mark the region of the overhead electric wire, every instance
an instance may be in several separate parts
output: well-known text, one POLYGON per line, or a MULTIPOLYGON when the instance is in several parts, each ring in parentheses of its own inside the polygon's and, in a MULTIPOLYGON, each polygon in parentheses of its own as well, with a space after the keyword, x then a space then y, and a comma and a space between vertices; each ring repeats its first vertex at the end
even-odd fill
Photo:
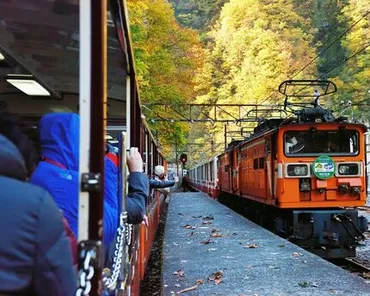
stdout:
POLYGON ((325 48, 314 58, 299 71, 296 73, 294 75, 291 79, 292 79, 295 77, 305 69, 312 63, 320 56, 324 53, 332 46, 338 41, 345 35, 355 26, 364 18, 370 13, 370 10, 369 10, 359 19, 354 23, 345 31, 336 38, 325 48))
POLYGON ((326 73, 322 75, 318 78, 315 80, 319 80, 325 77, 336 69, 338 68, 349 60, 353 58, 357 55, 364 51, 365 50, 370 47, 370 44, 368 44, 360 50, 350 56, 345 58, 343 61, 326 73))
MULTIPOLYGON (((365 50, 370 47, 370 44, 367 44, 366 46, 361 49, 350 56, 345 58, 344 60, 330 70, 324 74, 323 74, 319 77, 315 79, 317 81, 324 78, 329 74, 344 64, 348 61, 356 56, 365 50)), ((310 86, 306 86, 300 89, 296 92, 293 94, 295 95, 297 94, 308 87, 310 86)))
MULTIPOLYGON (((324 53, 339 40, 345 35, 365 17, 370 14, 370 10, 369 9, 366 13, 361 16, 361 17, 342 33, 338 36, 325 48, 317 55, 311 60, 300 70, 291 77, 290 79, 292 79, 297 76, 297 75, 303 71, 311 64, 317 59, 324 53)), ((275 94, 279 91, 275 90, 272 94, 263 100, 260 104, 262 104, 269 99, 275 94)), ((335 69, 335 68, 330 71, 330 72, 326 73, 326 75, 335 69)), ((317 80, 320 79, 319 77, 317 80)))

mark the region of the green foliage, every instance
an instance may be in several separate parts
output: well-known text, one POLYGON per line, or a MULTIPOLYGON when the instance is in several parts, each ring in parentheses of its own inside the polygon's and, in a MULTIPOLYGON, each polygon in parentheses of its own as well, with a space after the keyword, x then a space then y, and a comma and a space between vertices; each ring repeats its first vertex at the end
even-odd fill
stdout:
MULTIPOLYGON (((342 41, 342 45, 347 51, 349 57, 359 53, 359 54, 347 61, 346 64, 339 68, 340 72, 336 79, 338 87, 338 92, 336 108, 339 111, 344 109, 340 105, 341 100, 345 102, 350 101, 353 103, 359 102, 363 104, 370 103, 369 83, 370 79, 370 47, 366 47, 370 45, 370 31, 369 14, 367 17, 363 18, 345 37, 342 41)), ((369 4, 367 0, 350 0, 347 5, 342 8, 342 13, 351 25, 360 19, 365 13, 369 11, 369 4)), ((356 107, 354 110, 354 117, 363 122, 368 123, 370 118, 370 112, 368 107, 360 107, 360 109, 356 107)), ((351 117, 351 108, 348 108, 343 114, 351 117)))
POLYGON ((210 27, 219 16, 221 10, 223 6, 228 0, 171 0, 175 10, 176 17, 180 23, 184 26, 199 30, 204 31, 210 27))
MULTIPOLYGON (((342 14, 341 10, 342 6, 340 2, 329 0, 314 0, 313 3, 314 9, 311 17, 313 25, 317 30, 315 37, 314 43, 317 53, 321 52, 343 32, 345 31, 346 21, 342 14)), ((319 76, 324 75, 329 72, 328 77, 334 77, 338 75, 338 70, 330 71, 334 68, 346 57, 346 49, 342 46, 341 42, 336 42, 327 50, 320 56, 317 68, 318 70, 319 76)))

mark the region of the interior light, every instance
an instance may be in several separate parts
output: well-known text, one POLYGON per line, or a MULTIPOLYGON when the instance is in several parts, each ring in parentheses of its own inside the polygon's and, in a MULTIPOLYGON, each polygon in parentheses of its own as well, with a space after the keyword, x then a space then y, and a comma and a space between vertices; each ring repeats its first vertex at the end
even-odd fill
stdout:
POLYGON ((48 91, 35 80, 34 80, 32 75, 13 75, 11 74, 7 76, 7 81, 14 86, 20 90, 28 95, 33 96, 50 96, 50 95, 49 91, 48 91))
POLYGON ((0 53, 0 61, 6 60, 5 59, 4 55, 0 53))

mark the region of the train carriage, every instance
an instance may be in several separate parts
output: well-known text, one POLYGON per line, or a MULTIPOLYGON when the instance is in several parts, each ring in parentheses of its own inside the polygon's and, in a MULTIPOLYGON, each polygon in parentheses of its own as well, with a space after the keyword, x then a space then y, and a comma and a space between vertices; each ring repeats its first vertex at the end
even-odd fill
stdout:
POLYGON ((219 160, 218 156, 215 156, 207 161, 202 163, 198 166, 187 171, 187 175, 188 185, 193 188, 205 192, 214 198, 217 198, 219 194, 219 188, 218 184, 220 183, 218 179, 218 172, 217 170, 218 166, 217 164, 219 160))
MULTIPOLYGON (((106 141, 119 148, 119 154, 121 158, 120 183, 120 191, 124 193, 127 188, 125 156, 126 151, 130 146, 138 147, 143 158, 145 174, 151 174, 157 164, 166 165, 166 161, 158 150, 156 142, 141 112, 140 101, 135 73, 133 52, 131 45, 126 2, 121 0, 85 1, 64 0, 48 1, 44 0, 40 1, 1 1, 0 6, 0 77, 0 110, 16 115, 37 146, 37 125, 42 115, 51 112, 72 112, 79 113, 81 118, 80 139, 80 172, 89 178, 97 173, 104 175, 104 154, 106 141)), ((164 206, 164 196, 154 191, 147 204, 148 227, 141 225, 123 225, 127 230, 120 253, 122 264, 116 266, 116 273, 113 269, 109 278, 110 290, 114 289, 127 295, 139 295, 140 281, 143 279, 151 248, 164 206)), ((103 213, 102 208, 103 194, 102 190, 96 190, 85 183, 87 190, 80 191, 79 236, 81 261, 88 251, 95 250, 102 254, 101 243, 102 238, 98 231, 103 213)), ((86 284, 78 293, 85 293, 92 295, 101 295, 102 291, 99 282, 102 276, 103 262, 98 260, 93 265, 95 272, 89 290, 86 284)), ((125 211, 125 194, 122 198, 122 211, 125 211)), ((100 183, 100 188, 104 188, 103 178, 95 180, 100 183)))

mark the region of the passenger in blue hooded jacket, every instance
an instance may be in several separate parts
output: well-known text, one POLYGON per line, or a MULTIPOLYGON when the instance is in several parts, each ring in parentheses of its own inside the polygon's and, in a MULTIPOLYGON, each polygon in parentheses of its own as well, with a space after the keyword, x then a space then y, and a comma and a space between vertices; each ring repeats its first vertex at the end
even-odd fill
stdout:
POLYGON ((0 295, 70 296, 74 295, 76 288, 76 277, 72 262, 72 255, 68 240, 65 234, 60 211, 50 195, 40 187, 27 183, 26 179, 29 174, 31 153, 25 149, 28 145, 26 140, 22 142, 20 130, 15 134, 13 129, 9 138, 5 137, 1 130, 4 122, 1 118, 0 127, 0 226, 1 231, 0 248, 0 295))
MULTIPOLYGON (((30 181, 48 190, 58 205, 62 210, 72 229, 77 236, 78 230, 78 194, 79 190, 78 186, 79 148, 79 115, 72 113, 51 113, 42 117, 39 124, 41 148, 42 161, 40 161, 30 181)), ((142 172, 142 160, 140 155, 137 151, 137 154, 128 158, 128 165, 130 172, 128 202, 128 217, 130 223, 141 223, 145 212, 146 201, 148 193, 148 179, 142 172)), ((117 175, 117 168, 111 160, 107 156, 105 159, 105 189, 104 212, 104 244, 110 244, 114 238, 118 226, 119 214, 118 188, 117 175)))

